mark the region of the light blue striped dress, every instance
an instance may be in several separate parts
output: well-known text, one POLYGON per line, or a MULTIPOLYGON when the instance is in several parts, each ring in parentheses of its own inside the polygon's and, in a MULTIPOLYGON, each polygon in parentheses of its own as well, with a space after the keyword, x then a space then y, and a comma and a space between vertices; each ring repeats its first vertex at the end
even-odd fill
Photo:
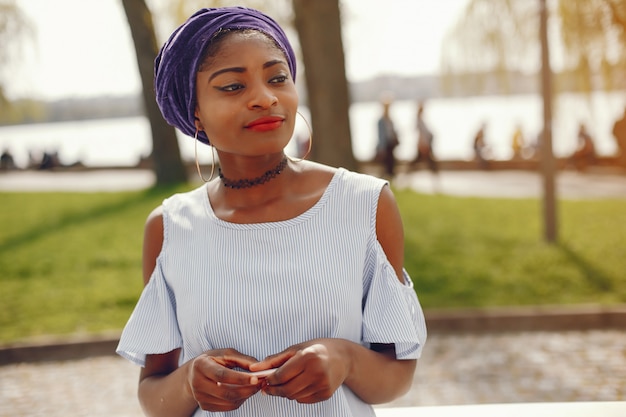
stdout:
MULTIPOLYGON (((338 169, 320 200, 306 212, 290 220, 266 223, 246 224, 229 223, 216 217, 208 200, 206 186, 167 198, 163 203, 164 241, 155 270, 123 332, 117 351, 122 356, 140 365, 144 364, 146 354, 164 353, 182 347, 181 364, 210 349, 231 348, 260 359, 298 343, 316 338, 343 338, 367 346, 371 343, 395 343, 397 358, 402 359, 418 359, 426 339, 426 328, 423 313, 410 279, 405 270, 405 286, 399 282, 376 237, 376 214, 379 195, 386 182, 374 177, 338 169)), ((194 416, 374 416, 373 409, 342 385, 329 400, 309 405, 281 398, 257 394, 245 402, 238 410, 226 413, 209 413, 198 409, 194 416)))

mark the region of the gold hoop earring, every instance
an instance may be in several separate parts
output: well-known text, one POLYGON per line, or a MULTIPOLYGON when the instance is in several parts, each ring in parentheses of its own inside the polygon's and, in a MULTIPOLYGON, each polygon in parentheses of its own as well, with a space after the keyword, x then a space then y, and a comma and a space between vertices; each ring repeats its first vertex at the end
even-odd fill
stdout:
POLYGON ((198 174, 202 181, 206 183, 212 180, 213 178, 215 167, 215 154, 214 147, 210 145, 212 152, 212 157, 211 174, 208 180, 204 178, 201 171, 199 162, 198 157, 197 145, 198 141, 198 128, 194 135, 194 146, 195 158, 196 166, 198 174))
POLYGON ((306 153, 301 157, 299 158, 293 158, 289 156, 287 158, 293 162, 300 162, 306 159, 309 154, 310 154, 312 147, 312 130, 310 125, 306 118, 298 111, 297 112, 297 113, 303 120, 306 126, 309 133, 308 146, 306 153))
POLYGON ((214 174, 215 170, 215 164, 216 166, 215 157, 215 147, 211 145, 209 145, 211 148, 212 159, 211 168, 210 180, 213 179, 214 174))

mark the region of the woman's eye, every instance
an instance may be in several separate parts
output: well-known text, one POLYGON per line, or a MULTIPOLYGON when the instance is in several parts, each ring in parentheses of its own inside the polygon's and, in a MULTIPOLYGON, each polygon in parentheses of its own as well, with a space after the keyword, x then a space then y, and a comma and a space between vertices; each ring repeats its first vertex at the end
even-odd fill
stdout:
POLYGON ((288 80, 288 76, 284 75, 280 75, 275 77, 270 80, 270 83, 283 83, 287 81, 288 80))
POLYGON ((231 92, 244 88, 242 84, 232 84, 224 86, 217 88, 221 91, 227 92, 231 92))

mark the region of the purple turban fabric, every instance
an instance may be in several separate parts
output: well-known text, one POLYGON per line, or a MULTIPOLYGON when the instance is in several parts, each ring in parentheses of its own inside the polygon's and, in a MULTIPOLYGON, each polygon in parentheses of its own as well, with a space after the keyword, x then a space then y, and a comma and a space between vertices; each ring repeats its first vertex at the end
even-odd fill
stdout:
MULTIPOLYGON (((155 84, 156 100, 165 119, 169 124, 176 127, 188 136, 194 137, 196 130, 194 119, 196 104, 196 77, 202 55, 215 33, 222 29, 256 29, 268 35, 275 40, 286 56, 292 77, 295 81, 296 71, 296 60, 294 52, 282 28, 270 17, 256 10, 242 7, 225 7, 223 8, 207 8, 199 10, 173 32, 161 49, 155 60, 155 84)), ((198 132, 198 139, 205 143, 210 143, 204 132, 198 132)))

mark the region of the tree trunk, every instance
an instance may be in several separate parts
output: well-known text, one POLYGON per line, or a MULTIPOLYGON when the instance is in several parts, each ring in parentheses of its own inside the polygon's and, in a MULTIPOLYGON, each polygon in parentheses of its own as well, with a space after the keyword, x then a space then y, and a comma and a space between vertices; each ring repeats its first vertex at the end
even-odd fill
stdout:
POLYGON ((552 146, 552 72, 550 62, 550 58, 548 38, 548 14, 546 0, 539 0, 540 10, 540 29, 541 53, 541 61, 542 65, 541 78, 543 105, 543 118, 544 126, 541 135, 541 161, 544 189, 543 207, 544 209, 544 237, 547 242, 554 243, 557 239, 557 220, 555 180, 555 164, 552 146))
POLYGON ((340 14, 338 0, 293 0, 296 27, 302 50, 308 96, 308 106, 311 113, 313 136, 313 145, 310 159, 333 166, 354 170, 358 168, 352 149, 349 116, 350 100, 346 75, 341 30, 340 14))
POLYGON ((153 86, 154 78, 154 60, 158 52, 154 27, 151 14, 144 0, 122 0, 125 12, 130 28, 135 48, 138 66, 142 83, 142 95, 145 109, 151 128, 153 148, 151 157, 157 185, 187 182, 187 173, 181 157, 175 129, 164 120, 157 105, 153 86))

